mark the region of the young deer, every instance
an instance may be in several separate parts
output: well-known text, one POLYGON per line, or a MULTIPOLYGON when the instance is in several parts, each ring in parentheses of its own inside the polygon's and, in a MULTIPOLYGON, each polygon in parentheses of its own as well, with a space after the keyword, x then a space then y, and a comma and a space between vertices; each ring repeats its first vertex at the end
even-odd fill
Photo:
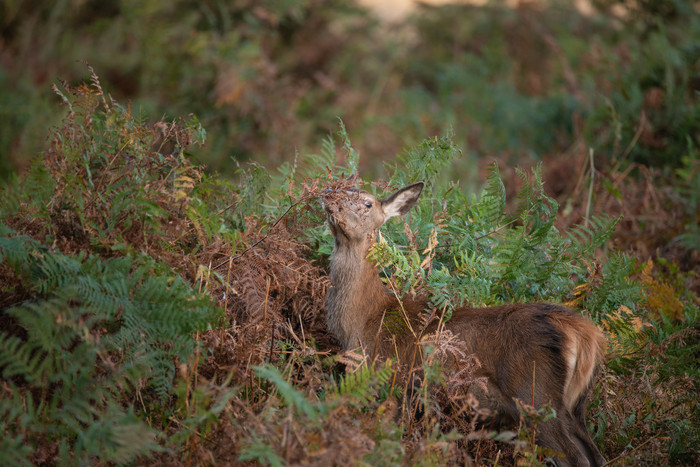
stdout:
MULTIPOLYGON (((486 390, 469 387, 470 391, 491 416, 480 422, 490 427, 517 426, 520 416, 514 399, 529 403, 533 401, 536 408, 548 405, 556 410, 556 417, 539 425, 536 434, 538 444, 565 456, 556 458, 558 465, 587 466, 603 465, 605 461, 590 437, 585 424, 586 400, 594 381, 597 366, 603 357, 604 336, 588 319, 561 306, 539 303, 506 305, 486 308, 457 308, 444 327, 465 341, 468 351, 477 357, 481 365, 476 375, 487 377, 486 390)), ((323 200, 329 226, 335 240, 330 275, 332 286, 326 299, 327 325, 346 350, 362 347, 368 354, 381 358, 396 357, 401 363, 409 362, 418 338, 409 330, 385 325, 386 312, 401 310, 413 329, 418 329, 419 317, 429 307, 425 297, 398 297, 386 288, 380 278, 377 266, 366 258, 371 247, 376 242, 377 230, 391 217, 407 213, 415 204, 425 184, 419 181, 380 201, 364 190, 328 190, 323 200)))

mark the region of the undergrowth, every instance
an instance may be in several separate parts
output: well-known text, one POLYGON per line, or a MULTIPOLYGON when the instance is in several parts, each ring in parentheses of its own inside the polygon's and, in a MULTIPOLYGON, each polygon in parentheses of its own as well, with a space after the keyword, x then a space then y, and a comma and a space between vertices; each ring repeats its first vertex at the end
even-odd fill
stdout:
MULTIPOLYGON (((256 462, 270 465, 351 463, 379 465, 543 462, 546 455, 534 443, 531 429, 499 433, 477 432, 466 415, 475 406, 462 388, 484 382, 472 376, 477 363, 462 351, 459 339, 447 331, 426 342, 422 382, 409 400, 391 362, 372 362, 362 353, 342 352, 325 328, 323 301, 330 283, 324 269, 333 245, 317 198, 328 187, 341 187, 360 163, 343 123, 336 137, 325 138, 320 153, 301 156, 272 173, 257 164, 239 170, 236 182, 202 172, 190 152, 206 135, 195 117, 148 124, 105 94, 94 72, 90 84, 54 89, 67 107, 63 124, 53 130, 47 149, 28 174, 3 187, 0 215, 0 363, 2 378, 0 461, 4 464, 168 463, 182 465, 256 462), (442 371, 446 359, 458 359, 463 371, 457 374, 442 371)), ((426 193, 408 218, 390 222, 371 254, 395 291, 429 294, 432 312, 448 316, 453 307, 531 301, 564 302, 595 320, 610 336, 610 353, 590 405, 589 428, 606 457, 635 463, 680 464, 698 461, 698 298, 683 288, 686 273, 667 261, 641 261, 610 246, 620 217, 596 209, 567 229, 557 200, 546 193, 541 167, 516 173, 522 185, 513 202, 497 165, 490 166, 482 193, 466 196, 458 182, 444 182, 444 173, 460 152, 450 137, 430 138, 401 155, 386 170, 390 177, 363 187, 378 194, 420 179, 427 182, 426 193)), ((522 405, 524 428, 554 415, 522 405)))

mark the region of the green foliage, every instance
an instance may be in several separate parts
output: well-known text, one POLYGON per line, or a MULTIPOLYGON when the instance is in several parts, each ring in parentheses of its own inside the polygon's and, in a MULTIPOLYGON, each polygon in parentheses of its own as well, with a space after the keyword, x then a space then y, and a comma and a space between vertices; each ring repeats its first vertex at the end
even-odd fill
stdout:
POLYGON ((258 376, 272 383, 284 400, 287 405, 296 409, 301 414, 305 415, 309 420, 314 421, 324 412, 320 405, 314 405, 302 394, 293 387, 282 375, 276 367, 269 366, 258 366, 254 368, 258 376))
MULTIPOLYGON (((698 318, 698 307, 690 301, 678 302, 683 310, 681 316, 666 316, 654 303, 654 294, 671 289, 661 289, 658 284, 667 276, 651 274, 651 261, 647 262, 642 271, 629 256, 621 254, 608 255, 609 261, 600 271, 593 270, 590 281, 585 284, 587 305, 592 312, 598 307, 611 345, 602 385, 594 394, 594 399, 590 405, 597 439, 609 450, 630 463, 667 461, 681 465, 694 462, 697 456, 696 447, 700 438, 696 396, 700 380, 700 369, 696 358, 700 343, 700 335, 695 328, 698 318), (661 432, 667 439, 661 452, 643 446, 659 437, 661 432)), ((672 295, 664 295, 666 301, 679 300, 672 295)))
MULTIPOLYGON (((697 93, 692 82, 698 54, 697 41, 700 36, 700 23, 692 2, 684 0, 667 2, 629 2, 631 15, 625 25, 631 36, 612 36, 616 42, 626 40, 630 59, 616 69, 612 77, 620 86, 606 96, 606 110, 601 104, 593 111, 590 121, 591 129, 599 127, 603 121, 610 122, 609 111, 617 127, 617 132, 608 132, 600 141, 610 149, 612 160, 626 157, 645 164, 679 166, 689 138, 697 145, 697 136, 690 137, 694 132, 699 111, 697 93)), ((614 50, 609 50, 610 60, 614 59, 614 50)), ((614 1, 600 3, 620 3, 614 1)))
POLYGON ((472 209, 472 213, 474 217, 473 223, 477 224, 482 223, 478 229, 487 232, 488 226, 498 225, 503 219, 505 214, 506 200, 506 196, 505 187, 500 177, 497 163, 493 162, 490 166, 483 194, 480 200, 472 209))
POLYGON ((128 110, 105 98, 96 75, 91 84, 63 92, 55 90, 69 110, 63 126, 56 128, 44 158, 24 177, 2 189, 10 202, 2 205, 0 229, 0 267, 4 308, 0 312, 3 330, 0 334, 0 367, 8 398, 2 401, 4 448, 15 448, 11 463, 24 463, 51 456, 66 464, 84 464, 97 457, 106 462, 125 463, 161 450, 162 435, 143 420, 162 415, 173 392, 176 361, 186 361, 200 346, 193 333, 208 330, 222 318, 209 297, 197 293, 180 275, 142 250, 165 256, 177 246, 164 238, 166 229, 174 223, 173 211, 196 222, 203 237, 216 231, 215 223, 202 221, 207 215, 195 186, 200 174, 186 158, 184 149, 196 140, 201 143, 204 133, 196 118, 161 126, 162 134, 149 128, 128 110), (5 223, 31 234, 21 236, 5 223), (26 408, 23 414, 9 408, 13 405, 26 408), (171 154, 163 150, 168 144, 175 149, 171 154))
MULTIPOLYGON (((285 423, 291 423, 297 430, 317 433, 321 433, 336 423, 335 418, 340 411, 353 410, 370 413, 377 409, 380 391, 385 388, 394 374, 390 362, 367 365, 363 363, 353 371, 348 371, 336 385, 331 379, 326 381, 324 398, 319 399, 313 395, 304 394, 277 368, 269 364, 254 367, 256 375, 263 380, 267 402, 263 417, 270 419, 278 419, 278 408, 286 406, 295 417, 285 417, 285 423)), ((260 434, 251 429, 250 434, 243 444, 238 460, 243 461, 255 460, 270 465, 283 465, 283 460, 279 454, 278 443, 265 441, 260 434)), ((381 440, 373 453, 368 455, 368 460, 382 452, 392 452, 392 459, 402 459, 404 453, 400 443, 400 431, 391 423, 387 424, 381 417, 381 408, 376 428, 377 439, 381 440)), ((348 436, 353 433, 342 433, 340 440, 348 436)), ((318 439, 315 434, 311 439, 318 439)))
POLYGON ((138 262, 125 257, 105 261, 90 255, 69 256, 53 252, 27 237, 14 236, 4 227, 4 235, 0 240, 0 264, 11 266, 22 280, 22 287, 33 293, 33 298, 3 310, 1 319, 10 325, 0 335, 0 368, 12 397, 3 401, 3 432, 9 434, 7 444, 22 439, 29 444, 16 453, 24 458, 41 443, 60 443, 59 452, 81 464, 93 455, 106 461, 125 462, 158 448, 154 431, 133 414, 133 407, 125 410, 121 402, 124 395, 139 392, 144 400, 155 403, 167 399, 172 386, 175 359, 187 358, 197 345, 191 334, 196 330, 203 330, 219 316, 209 299, 198 295, 180 279, 157 274, 154 261, 145 258, 138 262), (10 409, 12 405, 26 408, 24 415, 10 409))
POLYGON ((235 390, 229 387, 231 380, 231 375, 224 379, 220 385, 209 382, 198 383, 196 375, 197 368, 196 361, 197 355, 187 363, 180 364, 180 378, 177 385, 171 393, 177 398, 177 410, 172 412, 178 415, 178 425, 183 428, 175 432, 167 441, 176 446, 182 446, 205 440, 221 421, 231 401, 236 395, 235 390))
POLYGON ((341 404, 348 404, 358 408, 369 407, 374 404, 381 388, 385 387, 394 373, 391 364, 389 362, 382 364, 362 365, 353 372, 349 372, 341 377, 337 385, 330 389, 322 401, 312 401, 300 392, 288 381, 284 377, 277 368, 270 365, 253 367, 257 376, 271 383, 282 398, 286 405, 293 408, 302 416, 311 421, 317 422, 325 418, 331 410, 341 404))
POLYGON ((449 166, 461 152, 454 142, 450 135, 425 139, 417 146, 401 154, 393 168, 391 182, 397 186, 402 186, 416 180, 422 180, 429 186, 433 185, 438 175, 445 172, 445 168, 449 166))
POLYGON ((145 258, 139 262, 126 258, 104 261, 92 256, 69 256, 52 252, 26 237, 4 236, 0 240, 0 262, 13 267, 22 279, 22 286, 34 293, 33 299, 3 310, 2 320, 11 324, 0 336, 0 367, 12 396, 3 402, 3 432, 9 434, 7 444, 22 439, 29 443, 15 454, 25 460, 39 442, 54 443, 61 441, 61 454, 83 464, 91 455, 115 462, 125 462, 158 448, 154 431, 133 414, 133 408, 125 410, 120 401, 125 394, 140 392, 143 400, 162 401, 170 394, 174 373, 174 360, 188 357, 196 345, 191 333, 204 329, 218 317, 208 298, 196 295, 181 279, 156 274, 153 262, 145 258), (24 416, 9 408, 26 407, 24 416))
POLYGON ((697 392, 700 387, 700 369, 696 357, 700 344, 699 334, 687 324, 697 322, 698 308, 692 306, 683 322, 656 324, 642 322, 629 311, 607 320, 610 336, 614 344, 612 357, 608 364, 601 390, 596 391, 590 405, 597 439, 603 441, 607 449, 630 463, 647 462, 669 462, 675 465, 693 464, 697 458, 697 447, 700 440, 699 417, 697 410, 697 392), (662 451, 641 449, 645 443, 652 442, 663 433, 666 438, 662 451))
POLYGON ((268 465, 275 467, 280 467, 285 465, 284 459, 277 454, 272 446, 268 445, 255 436, 252 441, 242 448, 241 453, 238 458, 238 460, 243 462, 248 461, 255 461, 261 464, 268 465))
POLYGON ((191 193, 200 176, 188 158, 185 148, 195 143, 202 144, 205 133, 195 116, 172 124, 160 123, 156 125, 157 131, 148 130, 143 121, 118 104, 98 99, 103 93, 98 78, 93 75, 93 90, 82 89, 70 98, 55 88, 70 110, 63 126, 54 130, 54 142, 48 151, 45 161, 55 185, 53 196, 48 202, 48 216, 54 218, 64 217, 73 224, 74 236, 87 236, 91 244, 120 250, 132 242, 135 235, 149 236, 160 232, 163 222, 168 221, 174 209, 179 214, 187 211, 191 193))
POLYGON ((680 185, 678 191, 685 201, 686 210, 689 222, 686 226, 686 231, 678 236, 676 240, 687 248, 700 251, 700 151, 697 146, 688 137, 688 142, 687 155, 682 158, 682 167, 676 170, 679 180, 680 185))
POLYGON ((625 253, 611 253, 602 268, 602 273, 599 277, 593 276, 594 281, 590 284, 590 290, 585 299, 585 307, 596 317, 601 318, 618 310, 621 305, 634 312, 641 311, 639 305, 643 302, 645 295, 642 284, 632 279, 635 272, 639 271, 634 259, 625 253))
POLYGON ((401 431, 395 430, 385 437, 380 438, 374 447, 374 450, 364 458, 362 463, 358 464, 365 466, 375 466, 398 467, 402 466, 405 454, 405 450, 401 441, 401 431))
POLYGON ((355 371, 346 373, 340 380, 338 385, 329 396, 329 400, 339 399, 341 398, 356 406, 370 406, 376 400, 379 389, 387 384, 395 372, 389 362, 382 364, 374 363, 368 366, 362 366, 355 371))
MULTIPOLYGON (((523 183, 514 213, 506 212, 505 190, 496 165, 492 165, 481 197, 470 201, 461 193, 458 185, 437 186, 433 194, 428 187, 409 217, 412 230, 419 233, 420 244, 407 249, 397 247, 409 241, 404 234, 391 229, 372 250, 371 257, 393 277, 397 291, 404 292, 423 283, 433 296, 433 304, 439 308, 464 304, 492 304, 515 301, 550 300, 560 301, 566 298, 572 288, 585 278, 587 262, 596 248, 604 245, 613 233, 618 220, 604 215, 594 217, 563 235, 554 227, 558 206, 557 202, 545 194, 540 167, 535 168, 531 176, 520 170, 518 174, 523 183)), ((420 175, 433 177, 441 172, 451 160, 447 156, 459 153, 449 139, 443 138, 440 144, 443 156, 424 158, 417 156, 418 164, 394 167, 393 181, 414 181, 412 170, 420 166, 420 175)), ((436 140, 430 139, 422 148, 436 140)))
POLYGON ((339 135, 342 141, 343 149, 345 153, 346 159, 346 164, 351 174, 357 174, 358 172, 359 154, 355 148, 352 145, 344 123, 341 118, 339 121, 339 127, 340 125, 339 135))

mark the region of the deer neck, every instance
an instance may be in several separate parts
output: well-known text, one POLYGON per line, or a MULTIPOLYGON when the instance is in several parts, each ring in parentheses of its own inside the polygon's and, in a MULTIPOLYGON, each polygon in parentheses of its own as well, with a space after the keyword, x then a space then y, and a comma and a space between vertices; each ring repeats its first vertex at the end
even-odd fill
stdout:
POLYGON ((381 280, 375 263, 367 259, 368 252, 374 241, 367 242, 361 247, 350 248, 337 240, 331 261, 330 275, 331 285, 326 301, 327 313, 327 323, 330 330, 339 340, 344 349, 348 350, 361 346, 371 351, 373 347, 382 313, 386 305, 386 289, 381 280))

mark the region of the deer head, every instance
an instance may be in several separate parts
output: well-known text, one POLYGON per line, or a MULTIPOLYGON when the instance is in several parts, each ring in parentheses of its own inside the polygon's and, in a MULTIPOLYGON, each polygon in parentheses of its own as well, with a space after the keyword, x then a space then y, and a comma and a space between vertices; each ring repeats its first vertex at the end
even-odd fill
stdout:
POLYGON ((323 204, 331 231, 336 240, 336 245, 340 242, 343 246, 368 247, 375 241, 377 229, 389 219, 395 216, 407 213, 416 203, 424 187, 424 182, 418 182, 397 191, 389 197, 379 200, 368 192, 355 188, 350 188, 344 191, 333 190, 323 199, 323 204))

